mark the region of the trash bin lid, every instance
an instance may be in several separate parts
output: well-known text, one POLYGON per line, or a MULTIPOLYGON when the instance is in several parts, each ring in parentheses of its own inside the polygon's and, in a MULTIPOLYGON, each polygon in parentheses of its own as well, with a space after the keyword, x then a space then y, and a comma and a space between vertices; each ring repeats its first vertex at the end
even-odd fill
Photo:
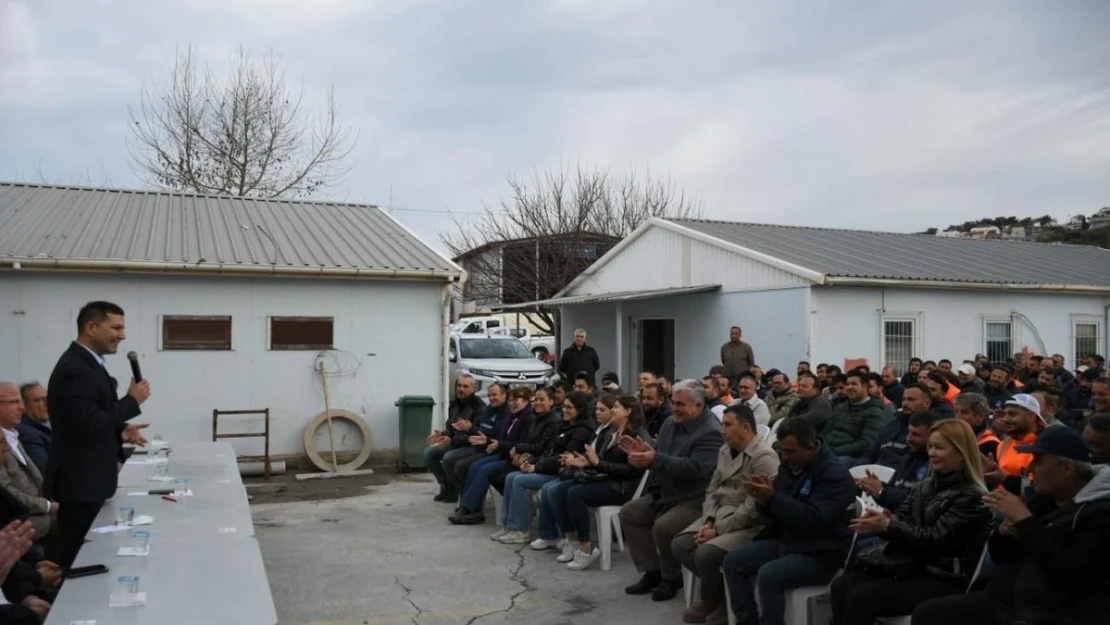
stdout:
POLYGON ((435 401, 433 397, 424 395, 408 395, 400 397, 395 403, 395 406, 435 406, 435 401))

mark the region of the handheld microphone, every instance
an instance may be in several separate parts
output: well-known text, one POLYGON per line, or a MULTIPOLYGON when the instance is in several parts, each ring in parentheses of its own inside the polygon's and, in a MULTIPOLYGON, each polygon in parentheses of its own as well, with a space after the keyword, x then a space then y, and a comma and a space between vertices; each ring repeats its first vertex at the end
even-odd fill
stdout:
POLYGON ((135 382, 140 382, 143 380, 140 367, 138 360, 138 354, 134 351, 129 351, 127 355, 135 382))

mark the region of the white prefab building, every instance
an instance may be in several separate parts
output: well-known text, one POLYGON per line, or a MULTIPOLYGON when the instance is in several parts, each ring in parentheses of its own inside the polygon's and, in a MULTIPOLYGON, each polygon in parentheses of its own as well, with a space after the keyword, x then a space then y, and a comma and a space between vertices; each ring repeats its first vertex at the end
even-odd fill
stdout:
POLYGON ((680 377, 703 376, 719 359, 719 347, 728 340, 729 326, 740 326, 761 367, 793 372, 800 360, 843 365, 845 360, 866 359, 872 367, 889 363, 903 369, 911 358, 966 360, 981 352, 998 362, 1027 347, 1038 354, 1062 353, 1072 367, 1079 356, 1110 351, 1106 343, 1107 316, 1110 311, 1110 251, 1093 247, 708 221, 653 219, 645 223, 550 300, 509 307, 556 306, 560 309, 562 343, 568 345, 576 328, 585 328, 602 361, 602 371, 616 371, 624 381, 643 369, 680 377))
MULTIPOLYGON (((124 390, 131 371, 122 352, 136 350, 153 391, 139 419, 170 440, 211 440, 213 410, 271 409, 271 454, 302 455, 304 426, 325 407, 320 365, 324 364, 331 409, 357 413, 370 427, 373 449, 398 448, 397 399, 403 395, 432 395, 440 412, 447 396, 446 337, 451 287, 463 271, 374 205, 249 199, 152 192, 0 183, 0 379, 46 381, 55 362, 76 335, 76 312, 90 300, 109 300, 125 309, 126 337, 119 354, 108 358, 108 368, 124 390)), ((363 444, 355 429, 337 421, 338 448, 357 451, 363 444)), ((260 418, 221 418, 221 431, 261 431, 260 418)), ((261 453, 261 441, 235 441, 241 453, 261 453)))

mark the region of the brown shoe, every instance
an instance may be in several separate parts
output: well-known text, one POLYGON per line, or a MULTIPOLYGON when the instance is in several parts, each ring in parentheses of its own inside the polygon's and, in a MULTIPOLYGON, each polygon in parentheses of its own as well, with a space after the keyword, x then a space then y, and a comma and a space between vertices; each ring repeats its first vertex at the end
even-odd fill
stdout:
POLYGON ((702 624, 706 622, 708 611, 708 607, 700 599, 684 611, 683 616, 683 623, 702 624))
POLYGON ((723 601, 705 618, 704 625, 728 625, 729 622, 726 603, 723 601))

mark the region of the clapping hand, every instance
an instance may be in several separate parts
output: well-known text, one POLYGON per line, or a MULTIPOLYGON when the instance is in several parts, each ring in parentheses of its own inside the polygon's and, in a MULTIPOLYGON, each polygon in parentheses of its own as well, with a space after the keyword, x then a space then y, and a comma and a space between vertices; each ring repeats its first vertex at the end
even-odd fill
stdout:
POLYGON ((585 449, 585 458, 590 466, 597 466, 599 463, 599 457, 596 451, 592 445, 587 445, 585 449))
POLYGON ((718 537, 713 523, 706 522, 699 529, 695 537, 696 544, 700 545, 710 541, 718 537))
POLYGON ((484 434, 478 434, 467 437, 469 444, 476 446, 480 446, 487 445, 489 441, 488 437, 484 434))
POLYGON ((759 503, 765 503, 770 500, 774 493, 774 486, 771 477, 763 475, 754 475, 744 481, 744 486, 750 496, 754 497, 759 503))
POLYGON ((486 448, 486 453, 491 454, 495 453, 499 448, 499 441, 495 439, 490 441, 486 448))
POLYGON ((1014 524, 1032 516, 1031 512, 1020 498, 1007 490, 999 488, 983 496, 982 500, 984 505, 1014 524))
POLYGON ((469 420, 463 419, 459 419, 451 424, 451 428, 458 432, 469 432, 472 428, 472 424, 469 420))
POLYGON ((588 460, 580 454, 572 454, 568 453, 563 455, 564 460, 563 464, 566 466, 578 469, 584 469, 589 465, 588 460))
POLYGON ((147 441, 140 431, 150 426, 147 424, 143 424, 128 424, 121 433, 120 437, 123 443, 131 443, 140 446, 145 446, 147 441))
POLYGON ((875 497, 879 495, 883 488, 883 483, 875 474, 868 470, 865 477, 856 480, 856 483, 859 488, 870 496, 875 497))
POLYGON ((885 510, 879 511, 870 508, 865 510, 863 516, 849 521, 849 528, 858 534, 883 534, 889 526, 891 518, 889 512, 885 510))
POLYGON ((628 454, 647 451, 653 449, 650 445, 638 438, 625 435, 622 435, 618 443, 621 450, 628 454))

